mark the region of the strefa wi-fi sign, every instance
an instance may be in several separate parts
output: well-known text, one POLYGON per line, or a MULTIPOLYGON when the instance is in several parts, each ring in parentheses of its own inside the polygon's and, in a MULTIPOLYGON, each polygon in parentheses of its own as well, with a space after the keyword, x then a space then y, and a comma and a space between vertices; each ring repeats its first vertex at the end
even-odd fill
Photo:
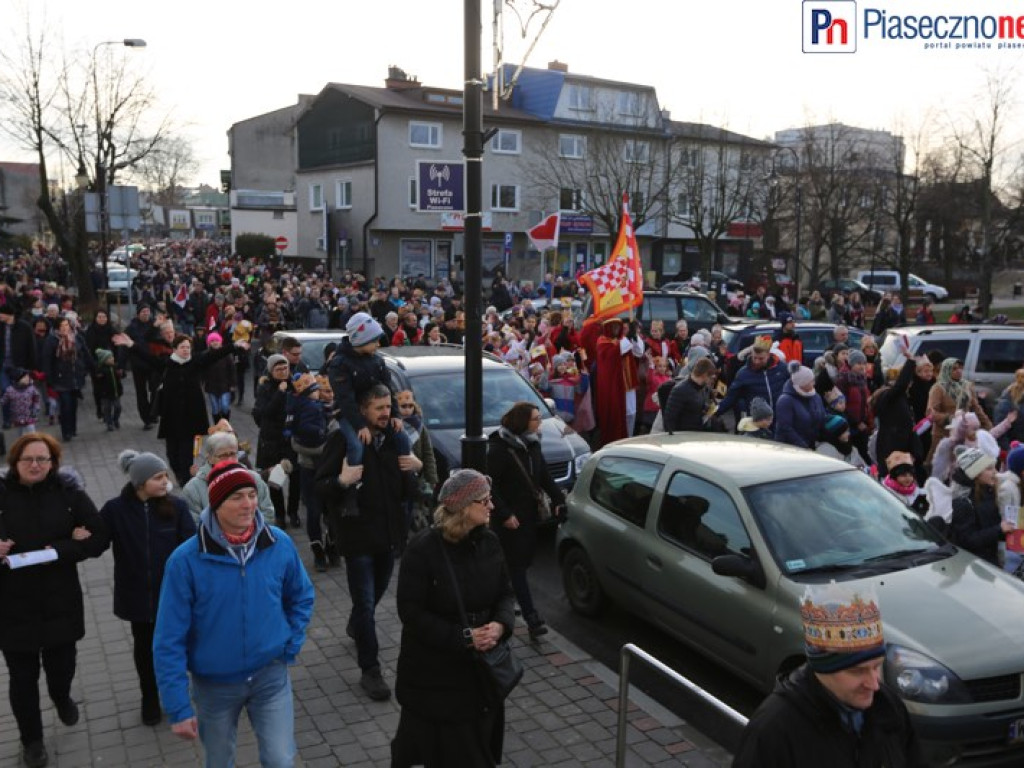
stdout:
POLYGON ((465 210, 464 179, 464 164, 460 162, 417 161, 417 209, 422 212, 461 212, 465 210))

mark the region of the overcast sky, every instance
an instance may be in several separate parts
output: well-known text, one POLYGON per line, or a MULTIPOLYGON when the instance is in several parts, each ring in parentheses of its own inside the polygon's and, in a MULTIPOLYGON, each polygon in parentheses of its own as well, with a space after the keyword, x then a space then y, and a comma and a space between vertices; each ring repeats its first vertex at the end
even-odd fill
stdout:
MULTIPOLYGON (((986 70, 1019 71, 1024 49, 992 50, 926 50, 921 40, 905 41, 860 38, 855 54, 803 54, 801 0, 629 0, 562 0, 527 64, 544 68, 552 58, 567 63, 572 72, 655 86, 660 102, 678 120, 712 122, 762 139, 781 129, 835 120, 858 126, 912 133, 925 121, 938 130, 948 119, 975 111, 986 70)), ((226 131, 232 123, 294 103, 298 93, 316 93, 329 81, 381 86, 391 63, 429 85, 461 89, 463 64, 462 1, 391 0, 296 3, 181 0, 169 5, 126 0, 46 0, 32 5, 32 17, 63 33, 66 49, 88 50, 98 42, 129 37, 146 39, 148 48, 128 52, 134 65, 142 66, 163 99, 163 107, 187 123, 203 168, 196 181, 219 185, 219 169, 228 167, 226 131)), ((1011 0, 876 0, 832 4, 838 18, 855 8, 859 26, 869 9, 890 14, 1007 14, 1024 10, 1011 0)), ((24 0, 0 0, 0 46, 8 49, 24 31, 18 19, 24 0)), ((518 64, 525 46, 515 17, 506 13, 506 60, 518 64)), ((485 70, 490 68, 492 0, 482 0, 484 23, 481 45, 485 70)), ((30 160, 8 144, 0 144, 0 158, 30 160)), ((1008 105, 1018 126, 1022 115, 1016 105, 1008 105)))

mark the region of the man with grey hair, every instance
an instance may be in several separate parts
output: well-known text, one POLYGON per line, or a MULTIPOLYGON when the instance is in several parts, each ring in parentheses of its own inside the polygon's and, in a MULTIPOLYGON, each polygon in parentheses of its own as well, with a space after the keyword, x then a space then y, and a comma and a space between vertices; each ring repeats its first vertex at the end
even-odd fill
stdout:
MULTIPOLYGON (((197 526, 201 512, 209 505, 208 484, 208 476, 213 466, 224 461, 237 461, 239 448, 236 435, 230 432, 216 432, 206 438, 204 456, 205 462, 198 470, 195 475, 184 487, 182 492, 197 526)), ((258 508, 268 518, 272 516, 274 508, 267 485, 257 472, 250 470, 255 478, 258 508)))
POLYGON ((840 324, 833 329, 833 343, 829 348, 830 351, 834 350, 835 346, 840 344, 849 346, 849 329, 846 325, 840 324))

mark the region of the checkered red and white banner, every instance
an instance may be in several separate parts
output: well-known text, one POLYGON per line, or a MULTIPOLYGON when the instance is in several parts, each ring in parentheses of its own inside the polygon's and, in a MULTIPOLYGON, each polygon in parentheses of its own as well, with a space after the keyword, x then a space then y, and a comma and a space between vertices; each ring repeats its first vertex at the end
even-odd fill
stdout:
POLYGON ((591 292, 593 299, 593 311, 587 322, 598 321, 639 306, 643 300, 643 283, 639 250, 628 208, 628 196, 624 195, 623 200, 621 225, 617 240, 607 263, 583 275, 580 280, 591 292))

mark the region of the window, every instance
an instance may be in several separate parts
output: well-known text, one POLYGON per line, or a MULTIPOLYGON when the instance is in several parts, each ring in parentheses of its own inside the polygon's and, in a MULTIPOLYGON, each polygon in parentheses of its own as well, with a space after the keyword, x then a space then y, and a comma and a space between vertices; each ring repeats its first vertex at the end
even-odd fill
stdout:
POLYGON ((311 211, 318 211, 323 209, 323 189, 321 184, 311 184, 309 190, 309 206, 311 211))
POLYGON ((918 347, 915 350, 915 355, 919 356, 925 354, 934 349, 940 350, 947 358, 952 357, 961 361, 965 361, 969 350, 970 341, 965 339, 961 340, 934 338, 922 340, 918 347))
POLYGON ((638 116, 642 114, 642 100, 640 94, 636 92, 620 92, 617 99, 618 107, 618 112, 623 115, 634 116, 638 116))
POLYGON ((679 158, 679 165, 682 167, 696 168, 699 163, 699 151, 695 148, 685 148, 680 151, 679 158))
POLYGON ((695 321, 699 323, 714 323, 719 321, 719 313, 716 307, 708 299, 702 298, 691 298, 687 297, 682 299, 682 317, 692 322, 695 321))
POLYGON ((409 124, 409 144, 414 147, 433 148, 441 148, 442 144, 442 125, 437 123, 430 123, 411 121, 409 124))
MULTIPOLYGON (((680 316, 676 296, 645 296, 641 309, 645 325, 649 327, 651 320, 663 320, 667 330, 674 327, 680 316)), ((672 332, 668 332, 669 337, 672 332)))
POLYGON ((635 219, 637 214, 645 212, 646 204, 646 199, 644 193, 640 191, 634 191, 631 195, 629 201, 629 208, 635 219))
POLYGON ((630 140, 626 140, 624 147, 624 158, 626 162, 635 163, 648 163, 650 159, 650 145, 648 141, 630 140))
POLYGON ((676 197, 675 208, 675 214, 678 216, 686 217, 691 215, 691 208, 689 196, 685 193, 678 193, 676 197))
POLYGON ((276 220, 284 220, 284 211, 277 210, 272 212, 272 218, 276 220))
POLYGON ((316 241, 316 250, 321 251, 326 251, 326 239, 323 237, 318 237, 316 241))
POLYGON ((593 110, 593 90, 588 86, 577 84, 570 84, 568 88, 569 109, 590 111, 593 110))
POLYGON ((749 152, 742 152, 740 155, 740 161, 739 166, 741 171, 747 172, 757 170, 757 156, 749 152))
POLYGON ((566 158, 582 159, 585 155, 585 140, 583 136, 570 134, 562 134, 559 138, 559 156, 566 158))
POLYGON ((494 184, 491 188, 491 210, 499 210, 514 211, 518 210, 518 186, 512 185, 494 184))
POLYGON ((352 206, 352 184, 351 180, 340 180, 336 182, 336 207, 340 209, 350 209, 352 206))
POLYGON ((976 373, 997 373, 1012 374, 1021 367, 1021 362, 1024 358, 1024 339, 988 339, 981 341, 976 367, 976 373))
POLYGON ((559 191, 559 209, 563 210, 578 211, 584 209, 582 191, 579 189, 562 187, 559 191))
POLYGON ((414 177, 409 177, 409 192, 408 203, 410 208, 418 208, 418 180, 414 177))
POLYGON ((609 457, 601 460, 595 469, 591 480, 590 495, 595 502, 620 517, 640 527, 644 527, 648 509, 661 468, 658 464, 641 460, 617 457, 609 457))
POLYGON ((491 142, 492 151, 498 154, 520 154, 521 150, 521 131, 506 130, 502 129, 494 137, 491 142))
POLYGON ((666 538, 709 559, 731 552, 737 554, 750 554, 751 544, 741 518, 732 500, 724 490, 701 479, 682 473, 677 473, 672 479, 662 502, 658 520, 658 532, 666 538))

